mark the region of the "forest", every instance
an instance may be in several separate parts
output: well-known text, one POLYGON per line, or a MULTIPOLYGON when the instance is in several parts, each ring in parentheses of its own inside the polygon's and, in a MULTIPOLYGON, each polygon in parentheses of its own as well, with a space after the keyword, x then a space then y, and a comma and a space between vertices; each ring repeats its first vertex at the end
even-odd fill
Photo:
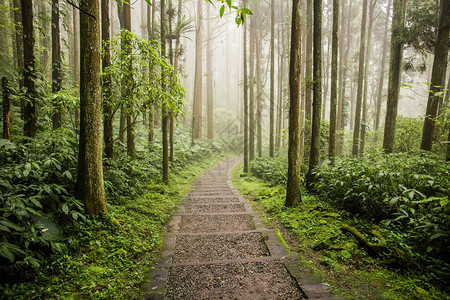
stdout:
MULTIPOLYGON (((151 274, 167 251, 167 237, 201 236, 201 233, 182 233, 192 208, 205 209, 205 218, 213 216, 210 207, 220 208, 237 220, 239 208, 252 211, 253 227, 234 232, 247 237, 260 234, 267 245, 267 231, 273 232, 290 255, 297 255, 302 267, 324 283, 336 299, 450 299, 450 71, 449 64, 450 0, 133 0, 0 0, 0 75, 1 79, 0 194, 0 299, 148 299, 155 282, 151 274), (228 185, 246 198, 240 202, 221 202, 220 193, 228 191, 228 185), (170 232, 174 218, 181 218, 180 233, 170 232), (258 228, 257 213, 271 230, 258 228), (206 205, 203 198, 209 198, 220 202, 206 205)), ((164 299, 313 299, 297 279, 300 292, 275 296, 230 296, 220 289, 207 297, 181 292, 169 277, 164 299)), ((178 266, 175 261, 182 250, 175 248, 170 278, 178 266)), ((237 245, 234 240, 223 246, 237 245)))

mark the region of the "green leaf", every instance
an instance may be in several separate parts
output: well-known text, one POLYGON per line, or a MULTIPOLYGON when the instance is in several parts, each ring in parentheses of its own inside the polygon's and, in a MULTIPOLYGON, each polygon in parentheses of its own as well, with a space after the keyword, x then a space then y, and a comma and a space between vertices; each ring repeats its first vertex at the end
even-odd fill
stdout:
POLYGON ((232 1, 231 0, 226 0, 226 2, 229 8, 230 7, 231 9, 232 1))
POLYGON ((25 165, 25 169, 23 173, 24 176, 27 177, 31 170, 31 165, 30 163, 26 163, 25 165))
POLYGON ((7 220, 1 220, 0 223, 3 224, 3 225, 8 227, 17 231, 23 231, 23 228, 14 223, 11 222, 7 220))
POLYGON ((242 14, 253 15, 252 11, 249 9, 244 7, 241 9, 242 13, 242 14))
POLYGON ((61 208, 64 213, 67 214, 68 214, 69 210, 67 203, 64 203, 61 208))
POLYGON ((220 17, 224 17, 223 16, 225 9, 225 5, 222 5, 220 9, 220 17))
POLYGON ((8 250, 5 246, 1 246, 0 249, 0 255, 4 257, 12 262, 14 262, 14 254, 8 250))

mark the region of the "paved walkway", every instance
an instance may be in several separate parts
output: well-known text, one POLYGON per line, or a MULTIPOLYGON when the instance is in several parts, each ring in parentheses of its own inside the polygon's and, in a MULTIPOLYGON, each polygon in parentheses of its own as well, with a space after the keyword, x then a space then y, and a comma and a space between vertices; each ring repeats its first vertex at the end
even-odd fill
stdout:
POLYGON ((144 299, 321 299, 344 299, 328 297, 327 286, 319 282, 300 266, 298 256, 289 254, 276 237, 275 231, 267 226, 261 217, 234 187, 231 182, 231 169, 239 162, 241 158, 230 158, 203 173, 199 178, 186 198, 178 207, 177 213, 173 215, 168 225, 168 232, 165 239, 165 248, 159 261, 153 268, 151 284, 145 287, 144 299))

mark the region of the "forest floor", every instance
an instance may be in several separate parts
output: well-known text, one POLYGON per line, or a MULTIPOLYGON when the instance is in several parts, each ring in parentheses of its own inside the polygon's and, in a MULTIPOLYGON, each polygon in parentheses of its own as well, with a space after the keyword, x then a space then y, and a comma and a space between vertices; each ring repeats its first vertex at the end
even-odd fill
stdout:
POLYGON ((159 262, 155 265, 148 283, 144 287, 144 299, 151 299, 326 299, 345 299, 337 297, 330 297, 328 286, 315 277, 302 264, 299 256, 286 250, 278 231, 270 227, 259 212, 255 212, 252 207, 234 187, 231 181, 231 170, 241 159, 234 157, 223 161, 202 174, 183 201, 179 205, 176 213, 172 215, 165 238, 165 247, 159 262))

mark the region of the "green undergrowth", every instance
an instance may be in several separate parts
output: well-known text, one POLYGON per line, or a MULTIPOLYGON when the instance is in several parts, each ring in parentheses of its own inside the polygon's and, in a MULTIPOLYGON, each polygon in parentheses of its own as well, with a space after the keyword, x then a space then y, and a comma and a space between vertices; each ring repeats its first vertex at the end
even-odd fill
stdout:
POLYGON ((84 221, 75 238, 80 246, 78 251, 70 251, 63 254, 55 253, 45 258, 40 267, 30 271, 28 280, 16 283, 1 284, 0 298, 5 299, 132 299, 139 298, 141 284, 147 274, 150 267, 155 261, 161 248, 163 240, 162 235, 166 224, 180 198, 188 192, 189 187, 202 172, 227 156, 232 155, 222 152, 210 152, 202 158, 186 163, 183 168, 177 170, 172 173, 170 186, 156 183, 150 181, 146 184, 140 183, 143 187, 143 192, 134 197, 116 197, 108 205, 109 215, 99 219, 84 221))
POLYGON ((266 214, 266 218, 281 229, 288 232, 289 237, 284 237, 290 244, 291 250, 299 253, 303 263, 321 280, 330 284, 335 295, 344 296, 349 299, 450 299, 445 283, 446 279, 424 269, 420 265, 414 264, 407 268, 396 265, 385 265, 381 262, 388 254, 384 253, 377 257, 369 255, 364 249, 359 246, 357 241, 353 236, 344 234, 341 228, 345 226, 351 226, 359 230, 372 244, 380 241, 367 233, 373 231, 378 233, 386 239, 386 245, 404 249, 405 245, 397 243, 396 233, 373 225, 368 221, 356 218, 347 212, 333 207, 328 203, 313 195, 308 194, 302 189, 302 204, 295 208, 284 208, 285 192, 285 185, 273 185, 273 182, 260 179, 251 174, 242 175, 242 163, 232 171, 234 185, 244 194, 248 195, 255 205, 266 214))

